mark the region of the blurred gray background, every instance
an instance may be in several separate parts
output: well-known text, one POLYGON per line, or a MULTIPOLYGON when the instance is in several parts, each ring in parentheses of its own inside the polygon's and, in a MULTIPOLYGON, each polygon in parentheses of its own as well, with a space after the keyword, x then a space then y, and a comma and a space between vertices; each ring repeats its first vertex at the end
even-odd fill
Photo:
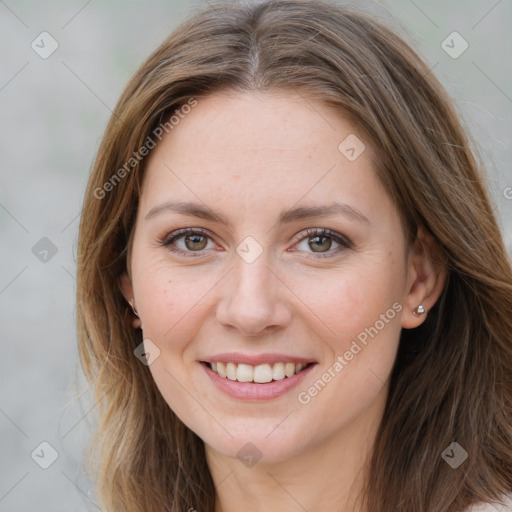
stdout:
MULTIPOLYGON (((42 512, 99 510, 92 487, 81 468, 81 456, 94 416, 94 403, 86 392, 80 404, 76 399, 77 391, 86 389, 77 356, 75 328, 75 252, 80 206, 91 164, 112 109, 126 83, 143 59, 196 7, 205 5, 205 1, 34 1, 0 0, 0 310, 3 356, 0 360, 0 511, 35 511, 42 512)), ((512 1, 506 0, 425 1, 407 0, 374 2, 357 0, 349 3, 377 14, 408 40, 424 57, 455 100, 458 109, 486 161, 490 187, 510 253, 512 246, 512 174, 511 170, 512 94, 512 1)))

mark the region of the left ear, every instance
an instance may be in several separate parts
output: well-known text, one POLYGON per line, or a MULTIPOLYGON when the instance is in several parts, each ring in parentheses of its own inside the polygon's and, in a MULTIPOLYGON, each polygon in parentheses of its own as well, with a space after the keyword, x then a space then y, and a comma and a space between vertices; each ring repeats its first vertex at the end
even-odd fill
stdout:
POLYGON ((415 328, 421 324, 438 299, 442 292, 447 278, 447 269, 439 257, 439 250, 432 236, 420 226, 415 240, 410 250, 408 260, 407 294, 404 300, 404 306, 401 319, 402 328, 415 328), (427 312, 419 315, 414 313, 416 309, 421 304, 427 312))
POLYGON ((130 306, 134 316, 132 322, 133 328, 141 328, 142 326, 141 321, 135 308, 133 288, 131 278, 126 270, 119 278, 118 283, 122 293, 125 299, 130 306))

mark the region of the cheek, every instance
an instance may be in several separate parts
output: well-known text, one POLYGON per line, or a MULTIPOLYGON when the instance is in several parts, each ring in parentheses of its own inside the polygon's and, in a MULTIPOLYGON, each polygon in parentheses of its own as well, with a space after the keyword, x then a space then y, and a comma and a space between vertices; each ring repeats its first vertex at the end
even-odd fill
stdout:
MULTIPOLYGON (((392 305, 401 301, 401 294, 404 284, 398 263, 380 258, 375 254, 373 258, 363 260, 339 270, 326 272, 322 269, 315 275, 302 275, 293 279, 289 276, 294 292, 301 301, 296 303, 299 310, 299 317, 307 318, 310 326, 314 325, 314 331, 337 353, 345 350, 352 340, 379 321, 381 315, 385 315, 386 331, 389 324, 399 325, 399 317, 392 305)), ((380 321, 377 327, 381 327, 380 321)))
MULTIPOLYGON (((309 417, 324 418, 323 435, 331 435, 341 427, 353 421, 384 392, 395 361, 401 329, 400 320, 401 303, 399 294, 402 284, 397 275, 390 276, 388 267, 387 272, 375 265, 371 267, 352 268, 337 279, 326 280, 314 295, 308 294, 316 302, 307 304, 319 317, 309 313, 310 325, 314 323, 321 333, 322 343, 329 350, 317 375, 298 390, 297 399, 301 406, 307 433, 313 438, 318 428, 305 420, 309 417)), ((306 307, 301 312, 306 315, 306 307)))
POLYGON ((204 311, 204 306, 208 301, 208 296, 214 289, 221 276, 211 270, 207 271, 199 266, 180 267, 165 261, 165 257, 154 258, 143 261, 134 273, 135 295, 138 299, 139 311, 143 325, 144 337, 154 340, 167 353, 181 353, 201 328, 201 316, 204 311))
POLYGON ((211 418, 204 416, 196 401, 190 399, 190 372, 197 363, 193 355, 193 340, 197 339, 204 322, 204 305, 218 278, 202 271, 199 267, 179 267, 171 265, 163 258, 154 258, 142 262, 138 272, 133 275, 134 281, 137 285, 135 292, 140 304, 139 312, 143 323, 143 336, 156 344, 160 351, 159 356, 148 366, 157 387, 169 406, 186 425, 195 430, 199 427, 190 421, 198 417, 207 425, 211 418))
POLYGON ((348 421, 356 416, 381 393, 392 370, 396 355, 401 330, 400 317, 402 293, 404 281, 399 258, 384 258, 382 254, 373 253, 371 258, 365 258, 333 275, 317 280, 315 286, 311 287, 311 278, 302 281, 298 292, 308 307, 303 307, 300 314, 308 318, 309 327, 321 337, 324 348, 330 347, 323 361, 322 370, 314 382, 308 382, 299 392, 298 400, 302 405, 312 404, 312 407, 306 407, 305 414, 328 415, 330 428, 337 429, 340 422, 348 421))

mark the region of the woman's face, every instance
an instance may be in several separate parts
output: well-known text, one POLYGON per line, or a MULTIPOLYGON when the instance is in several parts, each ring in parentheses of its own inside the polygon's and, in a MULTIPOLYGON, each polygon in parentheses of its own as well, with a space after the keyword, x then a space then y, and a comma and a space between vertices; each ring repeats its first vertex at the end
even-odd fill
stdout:
POLYGON ((202 99, 154 149, 147 165, 137 216, 131 256, 131 278, 123 276, 123 291, 128 299, 133 297, 143 326, 143 337, 151 358, 150 371, 161 394, 180 419, 206 442, 207 449, 229 456, 253 455, 269 462, 283 461, 325 442, 352 427, 382 414, 401 329, 410 310, 410 290, 413 280, 398 212, 373 172, 371 147, 338 112, 294 94, 218 93, 202 99))

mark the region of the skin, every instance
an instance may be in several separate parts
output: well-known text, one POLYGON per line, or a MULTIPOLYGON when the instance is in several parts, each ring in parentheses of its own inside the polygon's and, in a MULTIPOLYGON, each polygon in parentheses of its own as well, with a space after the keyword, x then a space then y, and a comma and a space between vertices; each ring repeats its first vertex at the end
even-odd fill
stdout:
POLYGON ((149 367, 158 389, 179 418, 205 442, 208 465, 217 489, 217 511, 233 512, 242 506, 249 512, 320 510, 362 511, 358 498, 365 466, 383 413, 401 329, 418 327, 425 319, 412 313, 420 303, 429 311, 441 293, 446 274, 432 265, 429 239, 421 232, 415 245, 407 248, 398 212, 377 178, 371 161, 376 157, 369 144, 337 110, 291 92, 255 93, 225 92, 198 99, 198 105, 154 148, 147 165, 138 210, 129 269, 120 282, 126 299, 134 302, 143 327, 143 336, 157 346, 161 353, 149 367), (237 351, 246 354, 279 353, 302 357, 317 363, 304 382, 281 397, 263 402, 249 402, 229 397, 214 387, 200 362, 215 354, 237 351), (298 393, 308 390, 365 329, 371 326, 397 302, 401 309, 308 404, 298 402, 298 393), (342 214, 297 220, 284 226, 277 223, 281 211, 302 206, 330 205, 335 202, 348 204, 367 218, 367 222, 342 214), (153 208, 169 201, 188 201, 208 206, 226 217, 230 225, 166 210, 145 218, 153 208), (349 134, 356 134, 367 147, 355 161, 349 161, 337 148, 349 134), (207 238, 186 243, 183 236, 170 247, 162 244, 175 230, 192 227, 208 230, 207 238), (348 248, 329 238, 320 239, 318 253, 312 249, 317 236, 305 233, 308 228, 327 228, 351 240, 348 248), (248 264, 235 250, 250 235, 264 251, 254 262, 248 264), (249 468, 235 455, 248 441, 257 447, 262 459, 249 468), (171 251, 172 246, 189 252, 189 257, 171 251))

